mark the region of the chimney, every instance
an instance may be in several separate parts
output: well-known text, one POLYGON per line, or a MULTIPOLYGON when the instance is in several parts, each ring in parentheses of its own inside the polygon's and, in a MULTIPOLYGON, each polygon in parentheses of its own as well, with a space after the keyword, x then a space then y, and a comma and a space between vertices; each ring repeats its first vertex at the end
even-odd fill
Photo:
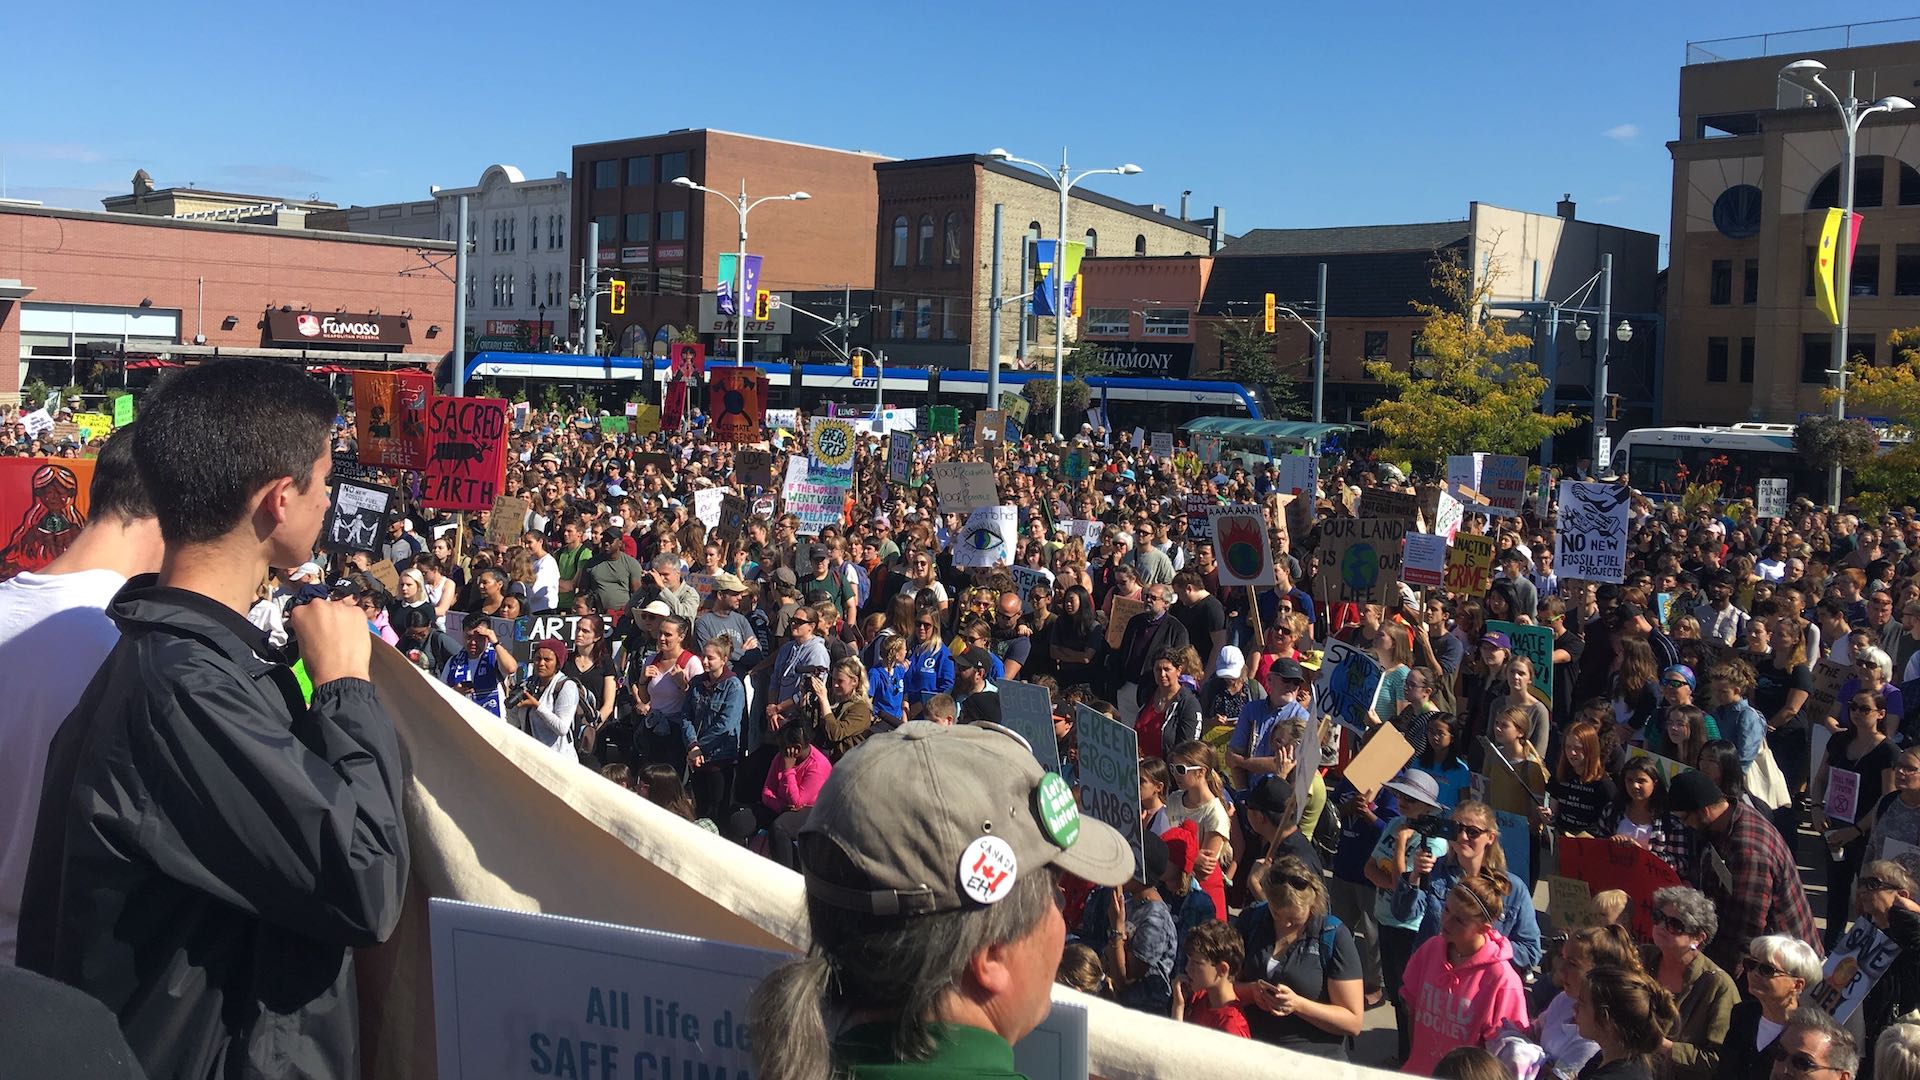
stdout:
POLYGON ((1192 193, 1191 190, 1183 190, 1181 194, 1180 203, 1180 212, 1179 217, 1182 222, 1187 222, 1189 219, 1189 201, 1192 193))
POLYGON ((1225 244, 1224 215, 1223 209, 1216 204, 1213 208, 1209 254, 1214 256, 1225 244))
POLYGON ((1558 203, 1556 209, 1557 214, 1560 218, 1571 221, 1575 219, 1576 204, 1571 198, 1571 193, 1566 193, 1558 203))

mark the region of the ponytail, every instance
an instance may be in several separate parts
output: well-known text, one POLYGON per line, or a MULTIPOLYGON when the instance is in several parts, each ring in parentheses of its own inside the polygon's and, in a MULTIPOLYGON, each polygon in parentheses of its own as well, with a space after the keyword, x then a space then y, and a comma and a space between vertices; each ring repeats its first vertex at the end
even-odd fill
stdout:
POLYGON ((764 1080, 815 1080, 832 1074, 831 1045, 825 1019, 831 996, 831 964, 825 956, 817 953, 768 973, 752 993, 748 1010, 755 1019, 753 1042, 756 1075, 764 1080))

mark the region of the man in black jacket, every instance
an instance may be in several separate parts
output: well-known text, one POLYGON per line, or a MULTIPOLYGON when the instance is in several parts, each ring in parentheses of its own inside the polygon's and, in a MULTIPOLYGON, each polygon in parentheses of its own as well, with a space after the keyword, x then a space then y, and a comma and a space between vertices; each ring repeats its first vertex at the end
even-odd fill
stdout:
POLYGON ((312 688, 310 704, 286 661, 244 617, 269 566, 290 567, 307 559, 328 510, 329 433, 336 406, 324 388, 295 369, 256 361, 224 361, 182 371, 145 401, 134 450, 168 549, 160 574, 132 579, 108 610, 123 635, 52 742, 22 910, 20 964, 91 993, 113 1011, 142 1065, 152 1077, 348 1077, 358 1072, 353 949, 383 941, 400 917, 408 851, 400 807, 403 764, 392 724, 369 680, 370 638, 365 618, 351 601, 314 600, 292 610, 288 621, 312 688))
POLYGON ((1131 726, 1137 717, 1141 704, 1140 693, 1149 662, 1163 651, 1189 644, 1186 627, 1171 615, 1172 585, 1155 583, 1144 590, 1149 609, 1132 617, 1125 628, 1119 649, 1109 655, 1110 676, 1115 689, 1114 701, 1123 722, 1131 726))

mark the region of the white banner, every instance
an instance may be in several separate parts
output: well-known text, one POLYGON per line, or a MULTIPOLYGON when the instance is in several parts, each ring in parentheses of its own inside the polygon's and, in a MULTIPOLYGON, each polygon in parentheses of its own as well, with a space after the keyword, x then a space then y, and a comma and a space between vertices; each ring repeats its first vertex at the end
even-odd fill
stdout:
POLYGON ((1757 515, 1763 519, 1777 519, 1786 517, 1788 503, 1788 489, 1789 481, 1785 478, 1761 478, 1757 485, 1757 515))
POLYGON ((1014 548, 1017 541, 1018 513, 1015 507, 1008 505, 978 507, 972 510, 966 522, 951 541, 953 564, 958 567, 1012 566, 1014 548))
POLYGON ((1624 485, 1574 481, 1561 481, 1559 492, 1559 515, 1555 538, 1555 568, 1560 578, 1620 584, 1624 578, 1629 532, 1630 490, 1624 485))

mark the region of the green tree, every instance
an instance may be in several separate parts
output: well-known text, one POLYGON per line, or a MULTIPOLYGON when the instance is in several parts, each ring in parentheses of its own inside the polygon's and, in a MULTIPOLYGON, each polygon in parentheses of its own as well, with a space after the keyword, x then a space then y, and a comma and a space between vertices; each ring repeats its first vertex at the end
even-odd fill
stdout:
POLYGON ((1498 276, 1490 273, 1477 281, 1458 253, 1451 252, 1434 260, 1431 279, 1438 303, 1415 301, 1410 305, 1426 318, 1418 339, 1425 355, 1417 356, 1405 371, 1386 361, 1367 361, 1365 371, 1385 387, 1388 397, 1365 410, 1365 416, 1393 447, 1409 454, 1415 465, 1438 466, 1449 455, 1478 451, 1529 454, 1549 435, 1568 430, 1578 422, 1575 417, 1542 413, 1539 407, 1548 382, 1533 365, 1513 355, 1531 343, 1526 335, 1510 331, 1503 320, 1487 316, 1486 307, 1498 276))
MULTIPOLYGON (((1847 399, 1850 409, 1888 418, 1897 444, 1883 454, 1875 454, 1880 440, 1863 421, 1805 421, 1796 430, 1796 442, 1820 438, 1820 431, 1830 428, 1846 441, 1818 463, 1828 467, 1835 461, 1852 470, 1854 483, 1864 503, 1896 506, 1920 501, 1920 432, 1920 326, 1891 332, 1890 339, 1894 362, 1880 367, 1858 359, 1848 364, 1849 382, 1847 399), (1832 426, 1845 423, 1852 431, 1832 426)), ((1830 388, 1824 395, 1830 405, 1838 394, 1830 388)))
POLYGON ((1310 378, 1309 360, 1303 357, 1290 362, 1280 361, 1276 350, 1277 339, 1252 318, 1224 318, 1218 326, 1223 365, 1216 371, 1206 373, 1205 378, 1232 381, 1258 390, 1264 400, 1267 419, 1300 419, 1310 416, 1310 405, 1302 391, 1303 379, 1310 378))

